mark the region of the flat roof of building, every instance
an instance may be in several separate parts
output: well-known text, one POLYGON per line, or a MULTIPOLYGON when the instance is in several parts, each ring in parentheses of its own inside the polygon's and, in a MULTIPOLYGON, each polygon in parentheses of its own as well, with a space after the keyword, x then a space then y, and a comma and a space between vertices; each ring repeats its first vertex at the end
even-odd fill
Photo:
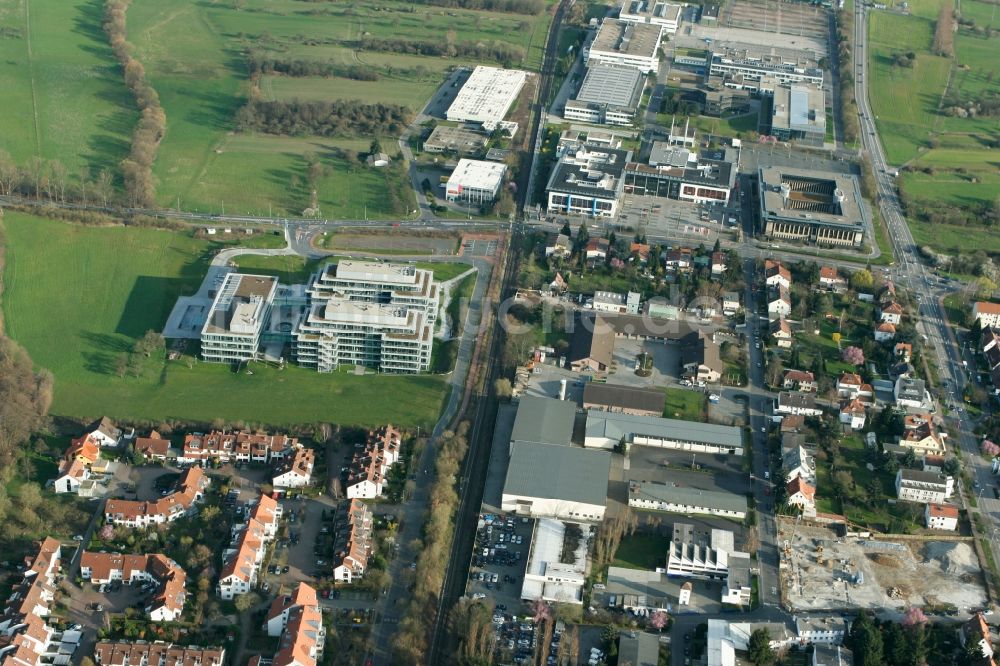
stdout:
POLYGON ((737 173, 736 165, 738 152, 734 149, 703 151, 694 161, 690 160, 694 153, 680 149, 661 146, 658 151, 654 143, 654 148, 650 155, 650 165, 634 162, 628 163, 627 170, 631 173, 647 175, 694 184, 733 189, 737 173), (686 161, 681 162, 686 156, 686 161))
POLYGON ((619 641, 618 663, 634 666, 659 666, 659 636, 645 632, 633 631, 631 632, 621 632, 619 641))
POLYGON ((605 506, 607 501, 607 491, 610 474, 611 453, 607 451, 601 451, 572 446, 515 441, 511 446, 511 453, 503 493, 509 496, 554 499, 585 504, 605 506))
POLYGON ((321 315, 324 321, 400 327, 405 326, 409 320, 410 316, 418 313, 401 306, 368 302, 334 297, 314 306, 314 314, 321 315))
POLYGON ((865 216, 860 189, 855 176, 835 172, 783 167, 762 167, 758 169, 761 212, 762 218, 766 218, 800 222, 809 222, 841 227, 863 227, 865 216))
POLYGON ((448 180, 450 190, 452 185, 483 190, 496 191, 502 182, 507 167, 504 163, 490 161, 474 160, 464 158, 459 161, 448 180))
POLYGON ((447 120, 480 122, 485 124, 496 123, 502 120, 524 85, 527 75, 525 71, 483 66, 477 66, 462 87, 447 111, 447 120))
POLYGON ((547 189, 589 197, 613 197, 617 194, 626 165, 631 155, 631 151, 593 146, 585 144, 580 150, 564 155, 553 169, 547 189))
POLYGON ((743 448, 742 430, 737 427, 647 416, 591 411, 588 413, 586 431, 588 436, 601 436, 616 439, 633 434, 680 441, 698 442, 726 448, 743 448))
POLYGON ((662 413, 665 403, 665 394, 663 390, 657 389, 650 389, 614 384, 588 382, 584 388, 583 397, 583 402, 585 406, 589 404, 604 405, 620 409, 634 409, 662 413))
POLYGON ((635 108, 639 102, 645 81, 644 75, 637 69, 633 67, 623 67, 605 64, 593 64, 588 67, 582 84, 575 98, 577 102, 626 108, 635 108))
POLYGON ((631 56, 653 58, 657 57, 657 51, 660 43, 661 31, 661 26, 643 23, 632 23, 616 19, 606 18, 601 24, 589 50, 604 53, 618 53, 631 56))
POLYGON ((772 101, 772 128, 814 133, 825 133, 826 123, 825 96, 822 89, 810 84, 794 84, 792 85, 780 85, 774 89, 772 101))
POLYGON ((629 497, 685 506, 701 507, 736 512, 747 512, 747 497, 726 491, 703 490, 690 487, 644 481, 630 483, 629 497))
POLYGON ((572 438, 576 410, 576 406, 573 402, 538 396, 525 396, 520 399, 511 435, 511 443, 516 441, 562 445, 569 445, 572 438))
POLYGON ((415 285, 418 281, 417 268, 411 264, 370 261, 342 260, 335 264, 328 264, 325 270, 339 279, 367 282, 390 283, 406 285, 415 285))
POLYGON ((452 150, 458 152, 466 151, 470 152, 482 149, 486 145, 488 137, 480 132, 461 127, 455 127, 444 125, 437 125, 424 142, 425 149, 429 147, 433 150, 452 150))
POLYGON ((202 333, 224 333, 247 334, 258 332, 263 325, 264 310, 277 288, 278 281, 276 277, 236 273, 228 273, 219 288, 202 329, 202 333))
POLYGON ((620 17, 634 17, 643 19, 647 21, 657 21, 680 22, 683 6, 664 2, 657 0, 623 0, 620 6, 620 17))

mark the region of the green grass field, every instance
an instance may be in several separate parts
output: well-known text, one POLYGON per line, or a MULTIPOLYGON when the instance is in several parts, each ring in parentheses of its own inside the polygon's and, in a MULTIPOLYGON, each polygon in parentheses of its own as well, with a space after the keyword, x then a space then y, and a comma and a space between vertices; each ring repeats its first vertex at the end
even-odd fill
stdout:
POLYGON ((664 566, 670 543, 670 539, 664 535, 642 533, 638 532, 623 538, 611 564, 619 567, 649 570, 664 566))
POLYGON ((923 18, 877 12, 872 14, 869 26, 870 92, 873 113, 878 117, 877 123, 888 161, 897 165, 916 156, 920 147, 928 147, 932 130, 938 118, 937 110, 948 79, 950 64, 948 59, 930 55, 929 51, 933 28, 932 22, 923 18), (912 51, 918 55, 912 69, 892 66, 892 53, 912 51))
POLYGON ((699 391, 671 388, 665 389, 666 399, 663 415, 666 418, 676 419, 699 422, 703 421, 703 414, 706 396, 699 391))
POLYGON ((84 166, 95 173, 104 168, 113 169, 128 150, 131 133, 138 115, 101 27, 102 3, 96 0, 0 0, 0 76, 3 104, 3 130, 0 134, 0 148, 9 152, 16 163, 23 166, 36 154, 47 160, 57 159, 75 176, 84 166))
MULTIPOLYGON (((334 153, 354 139, 294 138, 233 134, 233 116, 249 95, 248 75, 241 53, 251 47, 287 57, 373 65, 382 77, 375 83, 338 78, 265 76, 260 87, 264 99, 357 99, 367 102, 396 102, 419 111, 438 85, 446 68, 467 62, 455 59, 354 51, 354 41, 363 36, 440 41, 451 25, 458 41, 500 41, 527 48, 526 67, 532 67, 534 34, 547 28, 549 15, 533 17, 430 7, 416 10, 403 3, 308 6, 292 0, 250 0, 238 11, 229 3, 193 3, 188 0, 136 0, 128 14, 129 36, 166 111, 169 126, 153 170, 159 181, 158 196, 161 205, 199 211, 253 213, 300 214, 309 204, 309 187, 305 184, 306 154, 315 152, 333 172, 317 187, 322 216, 345 218, 373 217, 403 217, 414 207, 408 182, 396 174, 357 169, 334 153), (385 197, 386 188, 397 192, 399 196, 385 197)), ((371 137, 364 137, 359 150, 366 150, 371 137)))
POLYGON ((323 421, 372 425, 389 421, 403 425, 431 425, 438 415, 447 389, 442 379, 431 376, 355 376, 344 373, 324 375, 291 366, 282 371, 255 364, 253 375, 232 373, 228 366, 199 363, 186 357, 179 361, 146 360, 139 377, 119 378, 113 369, 115 357, 130 349, 135 339, 150 329, 159 330, 178 295, 193 293, 202 279, 208 260, 218 246, 182 234, 148 229, 80 227, 10 212, 3 219, 8 243, 3 310, 8 334, 27 348, 37 366, 51 369, 56 379, 53 414, 89 418, 105 414, 118 418, 209 420, 216 418, 275 424, 323 421), (406 395, 406 401, 386 397, 406 395))

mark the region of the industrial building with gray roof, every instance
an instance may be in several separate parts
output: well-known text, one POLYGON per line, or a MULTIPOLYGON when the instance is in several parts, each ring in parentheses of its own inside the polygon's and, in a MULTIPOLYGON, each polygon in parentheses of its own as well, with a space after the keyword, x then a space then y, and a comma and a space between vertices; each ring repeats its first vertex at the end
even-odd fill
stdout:
POLYGON ((576 407, 575 403, 546 397, 526 396, 520 399, 510 439, 511 446, 518 442, 564 445, 569 445, 572 438, 576 407))
POLYGON ((715 490, 705 490, 668 483, 664 484, 646 481, 632 481, 629 485, 628 503, 634 508, 686 514, 706 514, 739 519, 745 518, 748 510, 747 497, 730 492, 715 490))
POLYGON ((588 68, 583 82, 575 99, 566 102, 564 113, 566 119, 584 122, 623 125, 631 124, 639 103, 646 78, 635 68, 610 65, 595 64, 588 68))
POLYGON ((743 433, 737 427, 655 417, 612 413, 591 409, 587 417, 585 445, 589 448, 612 448, 623 439, 629 445, 643 445, 697 452, 737 454, 743 451, 743 433))
POLYGON ((525 441, 517 441, 511 444, 509 463, 502 495, 502 510, 535 517, 549 517, 572 521, 599 521, 603 519, 607 501, 611 456, 608 451, 596 451, 568 445, 548 444, 525 441))

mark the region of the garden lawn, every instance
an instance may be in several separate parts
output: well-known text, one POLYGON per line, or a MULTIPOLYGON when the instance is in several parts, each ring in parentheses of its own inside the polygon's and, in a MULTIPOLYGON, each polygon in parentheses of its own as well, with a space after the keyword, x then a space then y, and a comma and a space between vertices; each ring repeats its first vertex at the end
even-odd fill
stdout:
POLYGON ((664 418, 678 419, 682 420, 700 422, 704 421, 703 417, 706 395, 698 391, 673 388, 665 388, 666 400, 663 414, 664 418))
POLYGON ((431 426, 440 411, 447 387, 440 378, 429 376, 355 376, 347 372, 323 374, 292 366, 279 370, 255 363, 254 374, 234 374, 227 365, 205 364, 188 357, 169 362, 155 357, 144 360, 139 377, 120 378, 114 370, 115 358, 131 349, 134 341, 148 330, 160 330, 178 295, 194 293, 202 279, 210 257, 219 246, 181 234, 157 230, 114 227, 81 227, 10 212, 4 218, 7 257, 3 310, 8 334, 26 348, 37 365, 51 370, 56 378, 53 415, 92 418, 105 414, 116 418, 244 421, 279 425, 320 421, 367 426, 390 422, 406 426, 431 426))
POLYGON ((106 168, 116 172, 118 163, 128 150, 131 135, 138 113, 102 30, 102 2, 93 0, 0 0, 0 28, 11 33, 0 38, 0 88, 2 95, 3 130, 0 134, 0 149, 8 151, 17 165, 26 166, 30 158, 38 155, 47 160, 58 159, 74 177, 84 166, 94 174, 106 168))
POLYGON ((261 87, 265 100, 291 100, 318 101, 336 99, 345 99, 358 100, 365 103, 402 104, 415 113, 421 111, 441 82, 437 79, 428 79, 412 81, 402 80, 359 81, 340 77, 295 77, 270 75, 262 77, 261 87))
POLYGON ((643 533, 636 532, 630 536, 623 537, 611 565, 625 568, 650 570, 664 566, 664 560, 670 544, 670 539, 664 535, 643 533))

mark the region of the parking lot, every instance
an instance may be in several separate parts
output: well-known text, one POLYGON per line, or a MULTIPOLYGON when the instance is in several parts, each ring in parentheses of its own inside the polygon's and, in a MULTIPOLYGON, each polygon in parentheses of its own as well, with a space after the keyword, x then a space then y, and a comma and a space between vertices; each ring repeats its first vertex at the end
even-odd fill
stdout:
POLYGON ((480 595, 490 598, 513 614, 519 614, 521 606, 520 592, 527 561, 534 521, 509 514, 484 514, 477 532, 467 592, 470 596, 480 595))

